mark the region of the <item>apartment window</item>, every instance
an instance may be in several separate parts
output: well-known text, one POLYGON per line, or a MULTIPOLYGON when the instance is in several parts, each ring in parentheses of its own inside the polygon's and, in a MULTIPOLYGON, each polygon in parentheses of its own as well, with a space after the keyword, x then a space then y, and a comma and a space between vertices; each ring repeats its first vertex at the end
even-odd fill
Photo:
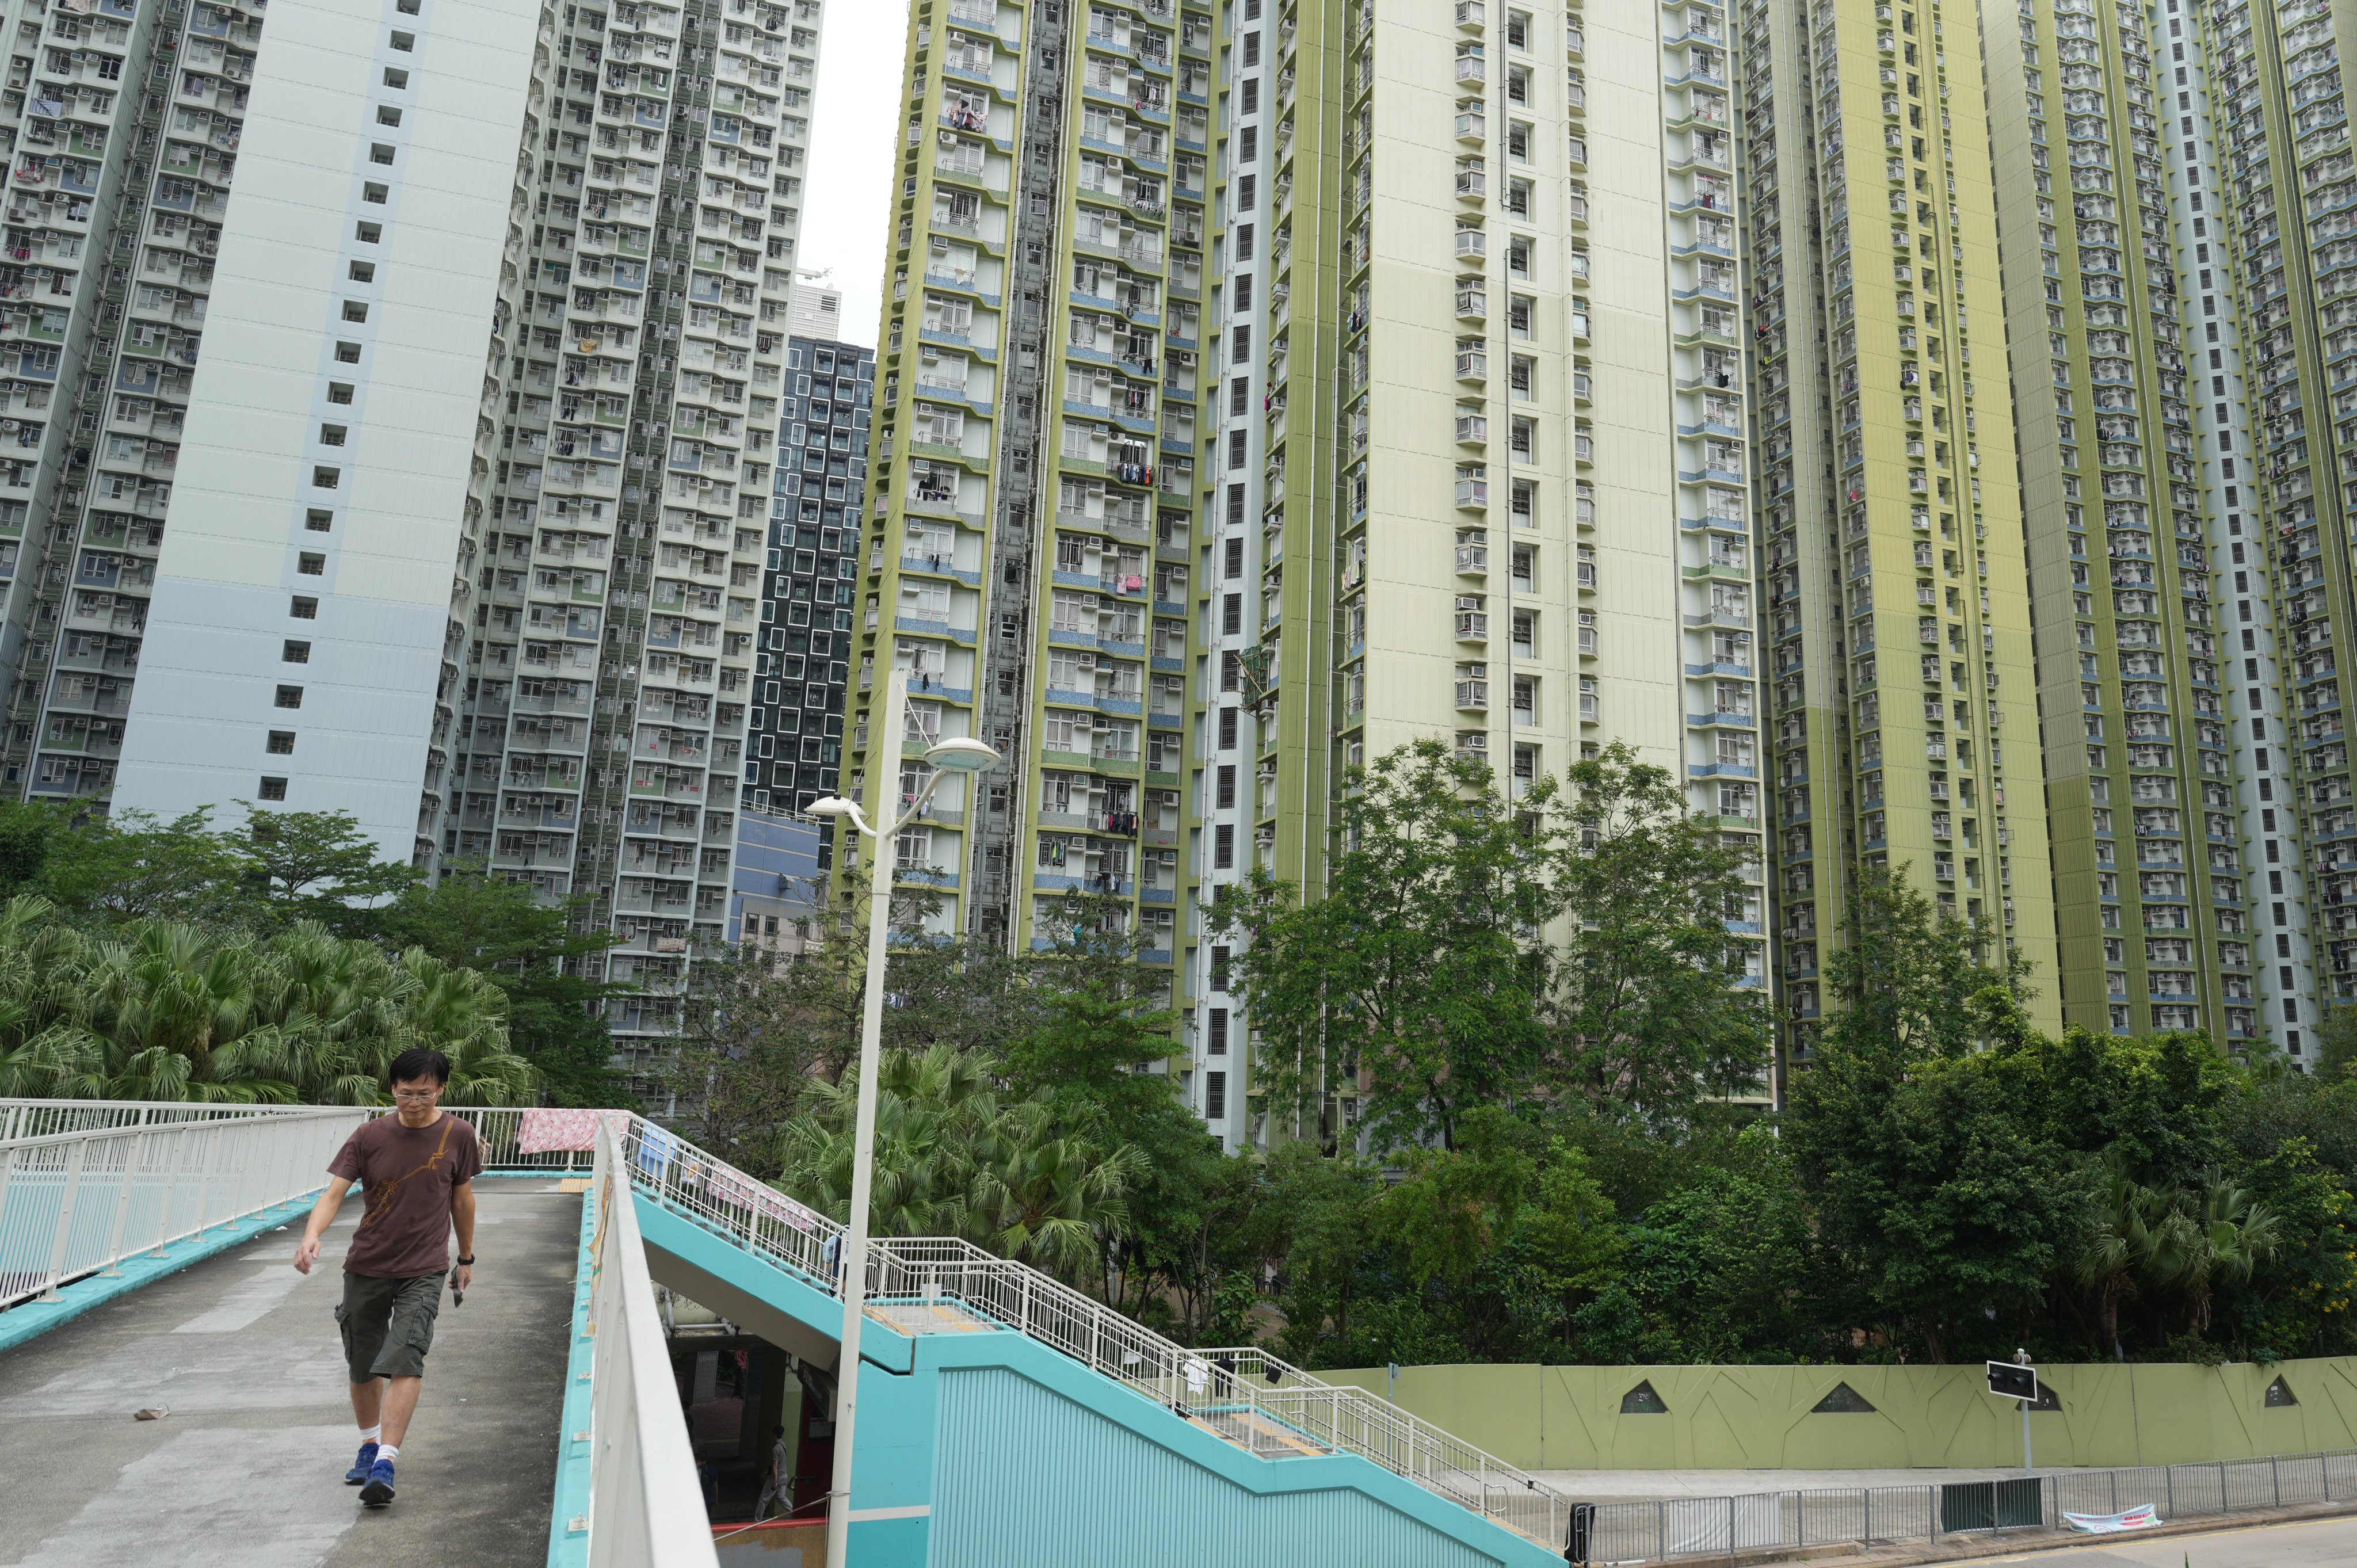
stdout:
POLYGON ((292 663, 307 663, 312 645, 307 640, 287 639, 283 643, 282 661, 292 663))
POLYGON ((1247 164, 1256 161, 1257 143, 1257 127, 1246 126, 1240 131, 1238 140, 1238 162, 1247 164))
POLYGON ((327 510, 312 509, 307 511, 306 526, 307 531, 317 532, 330 532, 332 525, 332 513, 327 510))
POLYGON ((1241 633, 1243 600, 1241 594, 1232 593, 1224 596, 1222 602, 1222 632, 1228 636, 1241 633))
POLYGON ((1243 63, 1247 69, 1259 65, 1261 55, 1261 34, 1254 32, 1246 35, 1243 43, 1243 63))
POLYGON ((299 709, 302 704, 304 688, 298 685, 280 684, 275 691, 274 706, 283 709, 299 709))
POLYGON ((1243 175, 1237 179, 1237 195, 1236 207, 1238 211, 1250 211, 1254 209, 1256 199, 1256 176, 1243 175))
POLYGON ((1232 362, 1237 364, 1246 363, 1249 358, 1253 328, 1248 325, 1237 325, 1231 329, 1232 345, 1232 362))
POLYGON ((394 160, 394 147, 388 144, 376 143, 371 145, 371 163, 382 166, 391 166, 394 160))
POLYGON ((1227 1055, 1229 1026, 1229 1010, 1223 1007, 1211 1009, 1209 1015, 1208 1045, 1209 1055, 1227 1055))
POLYGON ((1230 413, 1232 416, 1243 416, 1248 413, 1249 382, 1248 378, 1237 377, 1232 381, 1230 393, 1230 413))
POLYGON ((283 800, 286 798, 287 781, 285 778, 264 776, 259 781, 258 797, 264 800, 283 800))
POLYGON ((1239 226, 1235 234, 1235 255, 1238 263, 1253 260, 1254 252, 1254 230, 1251 224, 1239 226))
MULTIPOLYGON (((1227 501, 1226 519, 1229 525, 1241 525, 1244 518, 1244 487, 1240 484, 1230 484, 1227 490, 1227 501)), ((1237 384, 1240 389, 1244 383, 1240 381, 1237 384)))
POLYGON ((383 74, 384 86, 396 90, 405 90, 408 81, 408 74, 406 70, 393 68, 385 68, 383 74))
POLYGON ((1232 538, 1224 542, 1224 553, 1223 567, 1225 578, 1237 579, 1243 575, 1243 541, 1239 538, 1232 538))
POLYGON ((1219 1121, 1226 1119, 1226 1074, 1222 1071, 1208 1071, 1206 1077, 1205 1115, 1208 1121, 1219 1121))
POLYGON ((1229 707, 1221 710, 1218 725, 1218 749, 1232 750, 1236 746, 1238 739, 1238 708, 1229 707))
POLYGON ((1253 284, 1251 275, 1247 274, 1235 276, 1232 287, 1232 301, 1235 311, 1239 313, 1249 308, 1253 298, 1253 284))
POLYGON ((368 317, 368 306, 364 301, 346 300, 342 306, 342 318, 347 321, 357 323, 366 322, 368 317))
POLYGON ((1220 824, 1214 827, 1214 869, 1232 869, 1234 863, 1235 828, 1231 824, 1220 824))
POLYGON ((1243 469, 1247 461, 1247 446, 1248 435, 1246 431, 1239 429, 1230 432, 1228 442, 1228 467, 1231 471, 1243 469))
POLYGON ((339 488, 339 471, 334 467, 315 467, 313 482, 316 488, 328 489, 339 488))
POLYGON ((361 358, 361 347, 357 342, 339 341, 336 348, 336 358, 339 362, 357 363, 361 358))
POLYGON ((1219 809, 1230 809, 1235 805, 1237 797, 1237 768, 1233 765, 1222 765, 1217 768, 1216 779, 1215 807, 1219 809))
POLYGON ((277 755, 292 755, 295 745, 295 732, 272 730, 268 734, 266 749, 268 753, 277 755))
POLYGON ((336 424, 322 424, 318 438, 323 446, 346 446, 347 427, 336 424))
POLYGON ((382 234, 382 225, 374 222, 361 221, 356 224, 356 238, 361 242, 373 244, 381 242, 382 234))
POLYGON ((317 619, 317 601, 315 597, 297 596, 292 598, 289 614, 294 618, 317 619))
POLYGON ((328 390, 328 400, 332 404, 348 405, 352 403, 354 389, 350 383, 331 383, 328 390))
POLYGON ((298 573, 302 575, 324 575, 325 558, 322 553, 304 553, 298 556, 298 573))
POLYGON ((1259 107, 1259 81, 1255 79, 1247 81, 1243 83, 1241 113, 1247 115, 1256 113, 1259 107))
POLYGON ((1220 690, 1225 693, 1240 691, 1241 674, 1241 657, 1232 650, 1220 654, 1221 663, 1220 690))
POLYGON ((389 197, 389 188, 382 183, 369 182, 363 185, 363 200, 372 204, 385 204, 389 197))
POLYGON ((389 126, 399 126, 402 120, 402 111, 398 108, 387 105, 379 105, 376 115, 377 123, 389 126))
POLYGON ((399 52, 410 52, 414 51, 414 38, 413 34, 396 31, 391 35, 391 46, 399 52))

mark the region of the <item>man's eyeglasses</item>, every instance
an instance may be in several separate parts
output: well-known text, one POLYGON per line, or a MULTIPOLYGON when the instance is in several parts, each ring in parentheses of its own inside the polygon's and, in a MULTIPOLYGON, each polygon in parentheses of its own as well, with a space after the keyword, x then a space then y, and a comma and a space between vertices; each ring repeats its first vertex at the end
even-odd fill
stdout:
POLYGON ((443 1090, 438 1087, 423 1090, 393 1090, 393 1095, 396 1100, 412 1101, 430 1101, 436 1099, 443 1090))

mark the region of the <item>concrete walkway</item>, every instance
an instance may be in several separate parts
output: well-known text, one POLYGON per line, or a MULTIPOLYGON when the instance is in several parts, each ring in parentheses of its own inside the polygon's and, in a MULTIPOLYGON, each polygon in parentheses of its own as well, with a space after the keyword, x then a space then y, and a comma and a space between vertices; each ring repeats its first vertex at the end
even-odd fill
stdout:
POLYGON ((0 1358, 0 1563, 39 1568, 537 1568, 545 1562, 582 1198, 543 1180, 479 1179, 475 1287, 455 1310, 446 1292, 423 1396, 399 1462, 399 1498, 388 1510, 363 1510, 341 1478, 357 1445, 333 1309, 340 1296, 342 1240, 361 1211, 353 1197, 329 1234, 321 1265, 307 1279, 290 1267, 299 1227, 278 1231, 118 1299, 0 1358), (155 1405, 169 1410, 161 1421, 137 1422, 133 1412, 155 1405))
MULTIPOLYGON (((1577 1500, 1600 1502, 1684 1498, 1714 1498, 1774 1491, 1932 1485, 1937 1483, 2019 1478, 2025 1473, 2018 1467, 1984 1469, 1929 1467, 1863 1470, 1799 1470, 1795 1469, 1534 1471, 1539 1479, 1577 1500)), ((2036 1474, 2069 1474, 2070 1466, 2040 1467, 2036 1474)))

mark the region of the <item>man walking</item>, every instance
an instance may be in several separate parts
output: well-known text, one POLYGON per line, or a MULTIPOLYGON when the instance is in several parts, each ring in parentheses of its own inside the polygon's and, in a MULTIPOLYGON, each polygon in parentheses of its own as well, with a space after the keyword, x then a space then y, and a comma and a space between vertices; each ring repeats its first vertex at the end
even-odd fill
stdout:
POLYGON ((354 1133, 329 1165, 330 1180, 310 1217, 293 1262, 306 1275, 319 1254, 321 1239, 355 1179, 362 1185, 363 1212, 345 1258, 344 1291, 336 1316, 348 1364, 351 1402, 362 1442, 346 1483, 361 1486, 363 1505, 382 1508, 393 1500, 395 1460, 419 1397, 446 1269, 454 1293, 462 1297, 471 1280, 475 1203, 470 1183, 483 1165, 474 1127, 438 1106, 451 1067, 439 1051, 419 1048, 397 1056, 390 1071, 396 1114, 375 1118, 354 1133), (447 1247, 455 1226, 459 1253, 452 1269, 447 1247))

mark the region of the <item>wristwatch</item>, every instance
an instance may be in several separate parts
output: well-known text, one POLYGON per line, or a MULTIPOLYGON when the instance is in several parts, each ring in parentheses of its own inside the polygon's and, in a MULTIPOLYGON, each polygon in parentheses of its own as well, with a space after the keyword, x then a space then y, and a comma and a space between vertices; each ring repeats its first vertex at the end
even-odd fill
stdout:
POLYGON ((473 1266, 476 1261, 472 1256, 461 1256, 456 1259, 456 1264, 462 1266, 473 1266))

